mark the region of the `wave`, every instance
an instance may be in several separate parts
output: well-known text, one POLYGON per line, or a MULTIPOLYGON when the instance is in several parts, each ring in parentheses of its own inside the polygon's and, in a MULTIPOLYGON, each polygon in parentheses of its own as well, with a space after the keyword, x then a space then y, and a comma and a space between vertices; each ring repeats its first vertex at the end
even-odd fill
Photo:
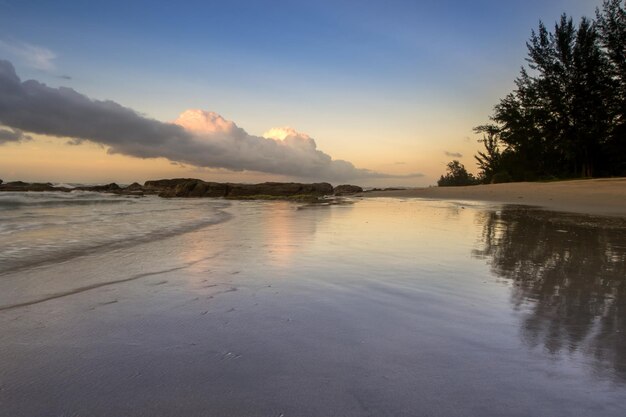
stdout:
POLYGON ((18 195, 0 196, 0 206, 4 205, 5 210, 0 216, 0 275, 53 262, 58 262, 79 256, 133 246, 141 243, 185 233, 229 220, 230 216, 224 209, 231 205, 227 202, 207 199, 199 200, 180 199, 166 200, 151 196, 137 199, 127 199, 117 196, 69 193, 75 195, 57 196, 30 196, 18 195))
POLYGON ((57 192, 3 192, 0 196, 0 210, 10 210, 19 209, 27 207, 60 207, 69 206, 123 204, 128 204, 133 202, 138 197, 118 196, 108 195, 100 193, 75 191, 67 193, 57 192))

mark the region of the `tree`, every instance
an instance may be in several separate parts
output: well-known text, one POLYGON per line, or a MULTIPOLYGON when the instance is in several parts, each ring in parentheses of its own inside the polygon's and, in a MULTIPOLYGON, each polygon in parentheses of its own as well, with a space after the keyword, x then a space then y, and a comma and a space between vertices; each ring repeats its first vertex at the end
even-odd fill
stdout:
POLYGON ((493 125, 482 125, 473 130, 478 133, 483 133, 483 138, 478 141, 484 144, 485 152, 479 151, 475 157, 480 172, 479 176, 482 181, 486 183, 490 183, 496 173, 500 171, 501 153, 499 147, 499 133, 497 127, 493 125))
POLYGON ((610 170, 609 174, 618 175, 626 175, 626 6, 622 0, 608 0, 603 3, 602 11, 596 8, 596 21, 600 43, 608 61, 608 74, 613 83, 612 88, 608 93, 606 98, 610 105, 612 118, 608 137, 604 149, 609 161, 610 170))
POLYGON ((475 157, 484 180, 490 181, 497 172, 507 172, 515 181, 554 177, 586 177, 626 173, 626 93, 626 67, 624 55, 626 38, 626 14, 621 0, 606 0, 602 12, 597 11, 597 24, 583 17, 577 25, 564 13, 551 32, 541 21, 537 30, 532 30, 528 45, 527 67, 523 67, 515 81, 516 88, 495 106, 491 124, 477 127, 476 131, 486 134, 481 140, 486 148, 475 157))
POLYGON ((467 172, 463 164, 461 164, 458 160, 454 160, 447 164, 447 172, 445 176, 441 176, 438 182, 438 186, 459 186, 474 185, 480 182, 471 174, 467 172))

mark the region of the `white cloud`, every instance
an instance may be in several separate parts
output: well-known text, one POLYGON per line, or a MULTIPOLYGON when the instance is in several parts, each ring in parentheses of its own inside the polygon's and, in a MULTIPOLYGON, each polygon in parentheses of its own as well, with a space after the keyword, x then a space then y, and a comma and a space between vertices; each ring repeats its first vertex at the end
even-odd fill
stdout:
MULTIPOLYGON (((93 100, 70 88, 53 88, 34 80, 21 81, 10 62, 0 60, 0 123, 15 129, 53 136, 73 138, 72 143, 77 144, 84 140, 107 146, 109 152, 144 158, 162 157, 183 164, 209 168, 222 168, 234 171, 255 171, 316 180, 339 181, 361 179, 416 177, 421 174, 401 175, 391 175, 358 168, 348 161, 334 159, 329 155, 318 149, 314 139, 291 128, 275 128, 267 132, 265 137, 251 135, 234 123, 213 112, 195 109, 186 111, 173 123, 166 123, 144 117, 133 110, 112 101, 93 100)), ((7 135, 6 140, 16 140, 16 134, 7 135)))
POLYGON ((55 69, 54 59, 58 56, 53 52, 46 48, 28 43, 10 39, 11 40, 0 40, 0 51, 13 57, 33 68, 48 71, 55 69))
POLYGON ((194 156, 194 165, 226 168, 233 170, 249 170, 307 178, 334 180, 379 177, 387 175, 363 169, 356 168, 351 162, 340 160, 333 160, 331 156, 318 149, 314 139, 289 127, 272 128, 261 137, 249 134, 234 123, 213 112, 196 109, 190 109, 182 113, 174 123, 182 127, 193 136, 193 141, 198 147, 197 151, 202 152, 194 156))

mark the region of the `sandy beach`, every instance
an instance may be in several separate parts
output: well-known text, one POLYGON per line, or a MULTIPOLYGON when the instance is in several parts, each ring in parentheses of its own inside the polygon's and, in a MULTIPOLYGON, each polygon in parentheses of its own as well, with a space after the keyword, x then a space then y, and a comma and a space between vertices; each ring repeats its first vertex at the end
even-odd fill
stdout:
POLYGON ((377 197, 412 198, 485 201, 509 204, 535 206, 557 211, 626 217, 626 178, 579 180, 539 183, 535 182, 528 182, 482 185, 461 187, 434 187, 387 191, 377 191, 363 194, 364 196, 377 197))
POLYGON ((626 395, 626 321, 623 316, 626 251, 626 220, 487 203, 413 198, 363 198, 327 205, 273 201, 137 198, 96 193, 5 193, 0 198, 0 353, 0 416, 256 417, 477 416, 622 416, 626 395))

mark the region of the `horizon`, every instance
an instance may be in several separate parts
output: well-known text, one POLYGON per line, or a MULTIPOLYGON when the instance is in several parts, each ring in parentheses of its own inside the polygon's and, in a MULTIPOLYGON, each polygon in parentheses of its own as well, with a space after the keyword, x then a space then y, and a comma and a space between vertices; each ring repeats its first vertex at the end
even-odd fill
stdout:
POLYGON ((565 1, 505 4, 491 0, 468 4, 456 0, 436 5, 401 1, 383 4, 278 2, 266 6, 244 1, 219 5, 191 4, 185 8, 148 3, 85 5, 73 1, 47 5, 8 1, 0 2, 0 59, 10 63, 23 88, 39 94, 14 123, 0 140, 0 176, 5 182, 14 180, 68 183, 129 183, 161 178, 188 177, 221 182, 312 182, 351 183, 367 187, 413 187, 433 185, 451 160, 458 159, 471 172, 477 172, 473 156, 481 147, 472 129, 488 121, 494 105, 513 88, 513 82, 526 58, 526 41, 541 19, 550 28, 563 12, 578 21, 582 16, 592 17, 602 1, 565 1), (40 127, 55 109, 74 109, 95 132, 81 138, 86 126, 69 120, 40 127), (202 111, 203 124, 199 126, 179 117, 192 109, 202 111), (164 131, 161 143, 153 144, 154 130, 164 131), (127 121, 134 130, 115 130, 127 121), (43 103, 48 97, 61 97, 61 101, 43 103), (70 87, 78 97, 59 87, 70 87), (93 123, 104 120, 100 130, 93 123))

